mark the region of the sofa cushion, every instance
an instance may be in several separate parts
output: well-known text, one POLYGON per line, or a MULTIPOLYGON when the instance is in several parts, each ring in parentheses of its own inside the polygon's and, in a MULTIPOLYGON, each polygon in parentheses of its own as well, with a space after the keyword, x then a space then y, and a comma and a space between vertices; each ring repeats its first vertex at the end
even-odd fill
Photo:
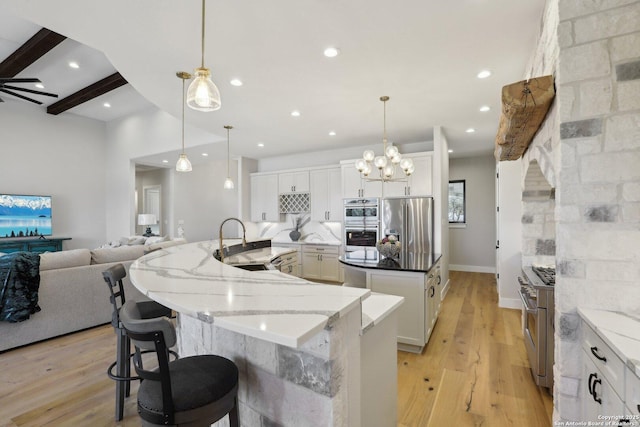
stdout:
POLYGON ((89 265, 91 262, 91 252, 87 249, 73 249, 69 250, 54 252, 47 252, 40 254, 40 271, 83 266, 89 265))
POLYGON ((176 238, 176 239, 154 243, 149 245, 145 245, 145 254, 153 251, 187 243, 187 240, 183 238, 176 238))
POLYGON ((168 236, 152 236, 147 238, 144 244, 148 246, 153 244, 169 240, 168 236))
POLYGON ((118 262, 134 260, 144 255, 144 245, 136 245, 134 246, 124 246, 113 248, 95 249, 91 251, 91 264, 101 264, 113 262, 118 262))

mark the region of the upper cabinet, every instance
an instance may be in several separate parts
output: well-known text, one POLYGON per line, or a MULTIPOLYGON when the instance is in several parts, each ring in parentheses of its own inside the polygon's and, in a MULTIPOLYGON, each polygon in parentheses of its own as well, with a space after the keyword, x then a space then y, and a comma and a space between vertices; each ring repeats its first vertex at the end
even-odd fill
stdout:
POLYGON ((309 171, 300 171, 296 172, 278 173, 278 190, 279 194, 309 192, 310 190, 310 182, 309 171))
POLYGON ((310 178, 311 208, 311 220, 320 222, 327 221, 342 221, 342 210, 343 206, 342 199, 342 195, 339 189, 341 188, 341 168, 334 168, 311 170, 309 174, 310 178))
POLYGON ((355 161, 341 161, 342 177, 342 193, 344 198, 378 197, 382 197, 382 187, 380 182, 370 182, 362 179, 359 172, 355 167, 355 161))
POLYGON ((278 175, 274 173, 275 174, 251 175, 251 222, 258 222, 267 221, 272 222, 278 222, 281 220, 278 207, 278 175))
MULTIPOLYGON (((407 182, 390 182, 385 184, 384 193, 384 197, 407 196, 433 196, 433 191, 432 180, 433 160, 432 153, 413 156, 407 155, 413 159, 415 170, 413 174, 408 178, 407 182)), ((398 171, 401 177, 405 175, 402 171, 398 171)))
MULTIPOLYGON (((343 197, 348 198, 371 197, 419 196, 429 196, 433 195, 433 156, 431 152, 426 153, 418 153, 404 155, 413 159, 415 170, 406 182, 391 181, 383 184, 379 181, 371 181, 361 178, 360 174, 355 167, 355 161, 345 161, 341 162, 342 170, 342 183, 343 197)), ((397 167, 397 177, 403 177, 404 173, 397 167)), ((371 173, 370 177, 378 177, 378 171, 376 170, 371 173)))

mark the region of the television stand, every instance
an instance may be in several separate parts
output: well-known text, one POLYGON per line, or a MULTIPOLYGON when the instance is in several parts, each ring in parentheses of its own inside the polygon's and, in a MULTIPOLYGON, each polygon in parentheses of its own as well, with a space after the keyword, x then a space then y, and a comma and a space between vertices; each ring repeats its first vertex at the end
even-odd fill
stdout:
POLYGON ((0 253, 9 253, 21 251, 35 252, 37 253, 61 251, 63 248, 63 241, 72 239, 69 237, 49 237, 40 235, 39 237, 32 237, 14 238, 0 239, 0 253))

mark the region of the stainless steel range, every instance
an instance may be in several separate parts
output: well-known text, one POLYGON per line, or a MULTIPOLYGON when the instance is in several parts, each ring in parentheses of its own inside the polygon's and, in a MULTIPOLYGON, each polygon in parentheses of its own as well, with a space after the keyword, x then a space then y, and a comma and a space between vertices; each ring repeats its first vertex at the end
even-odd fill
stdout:
POLYGON ((552 391, 553 383, 554 344, 554 300, 555 268, 539 267, 523 267, 523 276, 518 278, 520 285, 520 294, 523 304, 522 324, 525 344, 534 379, 537 385, 545 387, 552 391))

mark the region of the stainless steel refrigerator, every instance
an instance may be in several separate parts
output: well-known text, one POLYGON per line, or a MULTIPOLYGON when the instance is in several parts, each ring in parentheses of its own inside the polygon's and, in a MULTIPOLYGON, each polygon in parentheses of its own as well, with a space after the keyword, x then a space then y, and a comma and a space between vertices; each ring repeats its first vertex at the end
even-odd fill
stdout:
POLYGON ((392 234, 396 236, 401 243, 403 253, 412 253, 433 254, 433 197, 408 197, 399 197, 383 198, 381 201, 381 234, 383 237, 392 234))

